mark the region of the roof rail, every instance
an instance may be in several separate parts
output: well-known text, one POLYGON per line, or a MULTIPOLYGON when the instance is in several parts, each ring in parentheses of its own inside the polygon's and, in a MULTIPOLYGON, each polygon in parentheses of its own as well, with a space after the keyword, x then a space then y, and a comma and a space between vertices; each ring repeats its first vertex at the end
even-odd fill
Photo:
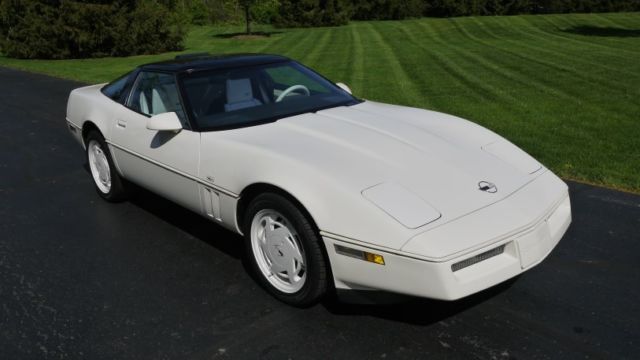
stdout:
POLYGON ((207 57, 211 55, 207 52, 201 52, 199 53, 190 53, 177 55, 175 56, 175 60, 189 59, 196 58, 207 57))

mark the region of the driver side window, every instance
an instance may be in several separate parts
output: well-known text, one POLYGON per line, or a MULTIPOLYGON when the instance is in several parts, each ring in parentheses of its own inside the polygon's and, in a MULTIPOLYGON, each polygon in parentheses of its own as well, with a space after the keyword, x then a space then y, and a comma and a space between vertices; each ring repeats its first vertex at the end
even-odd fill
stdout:
POLYGON ((127 106, 137 112, 150 116, 168 112, 175 112, 178 116, 183 124, 186 125, 184 109, 181 104, 177 86, 174 76, 170 74, 151 72, 141 72, 132 90, 127 106))

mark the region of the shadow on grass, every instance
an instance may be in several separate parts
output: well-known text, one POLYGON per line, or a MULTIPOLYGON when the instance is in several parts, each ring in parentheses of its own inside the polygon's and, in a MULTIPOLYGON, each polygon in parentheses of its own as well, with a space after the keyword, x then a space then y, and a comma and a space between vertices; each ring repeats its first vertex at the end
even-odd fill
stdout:
POLYGON ((216 34, 212 37, 227 39, 231 38, 242 39, 259 38, 263 38, 268 37, 282 33, 281 31, 271 31, 267 32, 261 31, 256 31, 249 34, 244 32, 234 33, 228 33, 216 34))
POLYGON ((613 37, 640 37, 640 30, 609 27, 585 26, 575 26, 562 30, 565 32, 579 35, 588 36, 613 37))

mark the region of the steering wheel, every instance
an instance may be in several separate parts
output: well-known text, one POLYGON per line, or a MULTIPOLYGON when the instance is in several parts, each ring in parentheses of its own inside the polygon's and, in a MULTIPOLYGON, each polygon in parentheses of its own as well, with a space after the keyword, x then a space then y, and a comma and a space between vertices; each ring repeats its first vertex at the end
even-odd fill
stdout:
POLYGON ((302 90, 305 94, 306 92, 306 96, 310 96, 310 92, 308 88, 306 86, 302 85, 293 85, 284 90, 277 98, 274 102, 280 102, 289 94, 297 90, 302 90))

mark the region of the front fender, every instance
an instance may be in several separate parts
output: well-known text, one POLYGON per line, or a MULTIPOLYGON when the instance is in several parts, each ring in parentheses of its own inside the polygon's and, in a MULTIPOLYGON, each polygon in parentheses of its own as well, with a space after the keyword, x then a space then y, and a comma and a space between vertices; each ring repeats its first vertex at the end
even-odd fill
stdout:
POLYGON ((361 195, 362 188, 348 182, 340 175, 321 171, 316 167, 292 157, 286 156, 259 146, 253 146, 229 141, 219 133, 203 133, 200 174, 200 178, 213 178, 216 185, 240 195, 243 190, 253 184, 262 183, 278 187, 297 199, 308 212, 321 231, 335 234, 386 248, 399 249, 415 232, 403 226, 361 195))
POLYGON ((113 113, 116 109, 120 105, 103 95, 100 90, 105 84, 98 84, 79 88, 72 90, 69 96, 67 104, 67 121, 77 128, 84 130, 89 123, 95 125, 102 134, 106 140, 110 140, 111 136, 111 122, 113 113))

